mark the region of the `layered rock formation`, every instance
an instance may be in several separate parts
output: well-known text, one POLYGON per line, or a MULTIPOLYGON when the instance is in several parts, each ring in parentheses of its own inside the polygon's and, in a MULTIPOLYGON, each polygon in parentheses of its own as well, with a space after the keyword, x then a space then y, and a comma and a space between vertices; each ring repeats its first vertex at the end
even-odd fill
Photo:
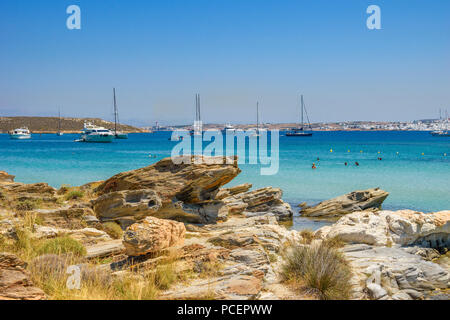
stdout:
POLYGON ((0 300, 42 300, 46 299, 45 293, 40 289, 34 286, 29 277, 29 274, 26 270, 26 264, 14 255, 7 253, 0 253, 0 300))
POLYGON ((160 198, 155 191, 148 189, 142 189, 138 190, 132 190, 113 192, 105 194, 92 201, 93 208, 99 218, 103 221, 117 221, 126 226, 144 218, 148 216, 153 215, 161 209, 162 203, 160 198))
POLYGON ((373 212, 365 211, 357 212, 344 216, 331 226, 327 226, 316 231, 315 237, 321 239, 329 239, 336 238, 349 244, 342 249, 346 258, 350 263, 354 272, 354 296, 358 299, 392 299, 396 300, 429 299, 440 297, 447 299, 444 292, 450 288, 450 267, 431 262, 440 256, 438 251, 445 253, 450 245, 450 211, 445 211, 427 214, 408 210, 399 211, 381 211, 373 212))
POLYGON ((220 254, 200 260, 194 256, 192 262, 194 266, 194 271, 201 272, 202 264, 213 261, 219 264, 215 271, 215 275, 205 279, 195 279, 187 285, 178 285, 162 294, 163 299, 196 299, 208 297, 216 299, 237 299, 241 300, 254 299, 260 299, 269 294, 271 299, 283 299, 287 293, 284 291, 276 294, 272 293, 272 287, 280 284, 277 275, 278 256, 284 244, 290 241, 300 241, 301 237, 297 231, 289 231, 278 225, 276 217, 272 214, 266 214, 260 216, 248 218, 234 216, 224 223, 207 225, 200 227, 188 226, 189 239, 186 240, 186 247, 197 247, 204 251, 213 253, 219 250, 220 254))
POLYGON ((220 187, 230 181, 239 174, 240 170, 237 166, 237 159, 225 158, 220 158, 222 163, 218 161, 203 161, 199 164, 195 164, 195 158, 191 157, 192 164, 175 164, 171 158, 166 158, 151 166, 119 174, 105 181, 96 190, 101 196, 93 202, 95 212, 103 220, 118 220, 125 227, 148 216, 153 216, 197 223, 208 223, 215 222, 219 216, 227 214, 220 210, 224 204, 214 199, 220 187))
POLYGON ((219 188, 229 182, 241 172, 237 165, 237 158, 219 158, 223 161, 206 161, 206 158, 202 158, 201 164, 196 164, 195 157, 191 157, 190 164, 183 163, 177 164, 170 158, 166 158, 150 166, 135 170, 118 174, 107 180, 96 189, 98 193, 103 194, 116 191, 145 189, 146 188, 153 190, 160 197, 163 204, 171 202, 173 198, 188 203, 195 203, 213 199, 219 188))
POLYGON ((237 214, 245 212, 257 212, 261 213, 273 212, 281 220, 291 219, 293 214, 290 205, 281 200, 282 194, 281 189, 269 187, 253 191, 248 191, 252 185, 246 184, 230 188, 218 189, 223 185, 232 180, 240 171, 237 165, 237 159, 219 158, 232 164, 220 163, 212 158, 200 164, 195 164, 194 159, 192 164, 174 164, 170 158, 164 159, 154 165, 124 173, 119 174, 105 181, 95 190, 102 195, 92 201, 93 209, 101 221, 109 221, 113 220, 119 222, 124 229, 130 225, 143 219, 148 216, 175 220, 191 223, 213 223, 226 220, 229 214, 237 214))
POLYGON ((380 209, 383 202, 388 197, 389 193, 378 188, 371 189, 360 191, 356 191, 328 200, 323 201, 313 207, 303 206, 300 212, 301 215, 305 217, 314 217, 332 219, 337 219, 344 215, 357 211, 370 210, 375 210, 380 209))
POLYGON ((395 244, 403 246, 417 244, 438 249, 446 248, 450 247, 450 211, 443 211, 435 213, 423 213, 410 210, 402 210, 398 211, 385 211, 371 212, 365 211, 353 213, 343 217, 331 226, 327 226, 320 229, 316 232, 316 236, 320 238, 329 238, 338 237, 343 241, 350 243, 362 243, 370 245, 383 246, 395 244))
MULTIPOLYGON (((246 212, 255 213, 274 213, 278 220, 292 220, 293 212, 289 204, 285 203, 282 199, 282 190, 278 188, 266 187, 258 190, 243 192, 227 192, 231 195, 226 196, 221 199, 225 204, 229 213, 242 213, 246 212)), ((243 188, 239 185, 237 190, 248 190, 247 188, 243 188)))

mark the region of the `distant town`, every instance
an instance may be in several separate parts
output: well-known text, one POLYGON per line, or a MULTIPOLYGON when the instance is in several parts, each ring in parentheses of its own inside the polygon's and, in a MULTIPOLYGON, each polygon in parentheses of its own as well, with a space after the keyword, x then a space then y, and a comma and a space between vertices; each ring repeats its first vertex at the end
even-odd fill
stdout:
MULTIPOLYGON (((389 122, 367 121, 352 121, 323 123, 312 123, 311 126, 312 130, 325 131, 407 131, 432 131, 441 130, 444 125, 448 124, 450 118, 446 118, 408 121, 389 122)), ((157 131, 170 131, 183 129, 190 130, 193 125, 167 126, 161 126, 157 124, 154 126, 141 127, 146 130, 157 131)), ((271 123, 263 123, 258 126, 267 129, 277 129, 281 131, 290 129, 299 126, 295 123, 285 123, 281 124, 271 123)), ((214 129, 223 129, 227 124, 203 124, 203 130, 214 129)), ((250 128, 254 128, 257 124, 237 124, 232 126, 236 129, 241 129, 245 130, 250 128)))

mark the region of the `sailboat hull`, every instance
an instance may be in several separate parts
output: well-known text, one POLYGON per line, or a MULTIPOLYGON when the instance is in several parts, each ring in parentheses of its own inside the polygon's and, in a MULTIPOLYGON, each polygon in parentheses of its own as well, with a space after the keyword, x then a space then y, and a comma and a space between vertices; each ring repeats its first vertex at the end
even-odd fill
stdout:
POLYGON ((119 133, 121 134, 116 134, 115 137, 117 139, 128 139, 128 134, 124 133, 119 133))

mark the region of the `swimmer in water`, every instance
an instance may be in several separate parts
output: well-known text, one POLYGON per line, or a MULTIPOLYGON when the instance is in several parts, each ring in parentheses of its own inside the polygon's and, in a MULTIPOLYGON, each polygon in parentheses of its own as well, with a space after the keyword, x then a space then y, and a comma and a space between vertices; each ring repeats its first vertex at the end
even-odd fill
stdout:
POLYGON ((347 162, 344 163, 346 167, 348 164, 347 162))
POLYGON ((316 166, 314 162, 312 165, 312 169, 316 169, 316 166))
POLYGON ((359 163, 357 162, 354 163, 356 164, 354 165, 359 166, 359 163))

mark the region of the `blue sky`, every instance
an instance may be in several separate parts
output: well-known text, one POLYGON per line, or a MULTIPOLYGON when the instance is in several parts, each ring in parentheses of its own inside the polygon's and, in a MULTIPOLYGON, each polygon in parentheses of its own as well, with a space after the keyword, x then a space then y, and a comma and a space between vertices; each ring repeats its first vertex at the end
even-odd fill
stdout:
POLYGON ((337 0, 160 0, 156 1, 122 0, 57 0, 1 0, 0 5, 0 115, 56 115, 60 106, 64 116, 71 116, 112 118, 112 87, 116 87, 121 120, 135 124, 171 123, 176 124, 193 122, 195 109, 194 104, 195 92, 202 96, 202 117, 205 122, 255 122, 255 101, 260 101, 261 117, 264 122, 287 122, 298 120, 298 94, 304 94, 311 121, 378 120, 409 120, 437 117, 438 108, 450 108, 450 0, 397 0, 393 1, 337 0), (368 30, 366 26, 366 9, 371 3, 381 7, 382 30, 368 30), (81 7, 82 30, 66 29, 66 8, 73 3, 81 7))

